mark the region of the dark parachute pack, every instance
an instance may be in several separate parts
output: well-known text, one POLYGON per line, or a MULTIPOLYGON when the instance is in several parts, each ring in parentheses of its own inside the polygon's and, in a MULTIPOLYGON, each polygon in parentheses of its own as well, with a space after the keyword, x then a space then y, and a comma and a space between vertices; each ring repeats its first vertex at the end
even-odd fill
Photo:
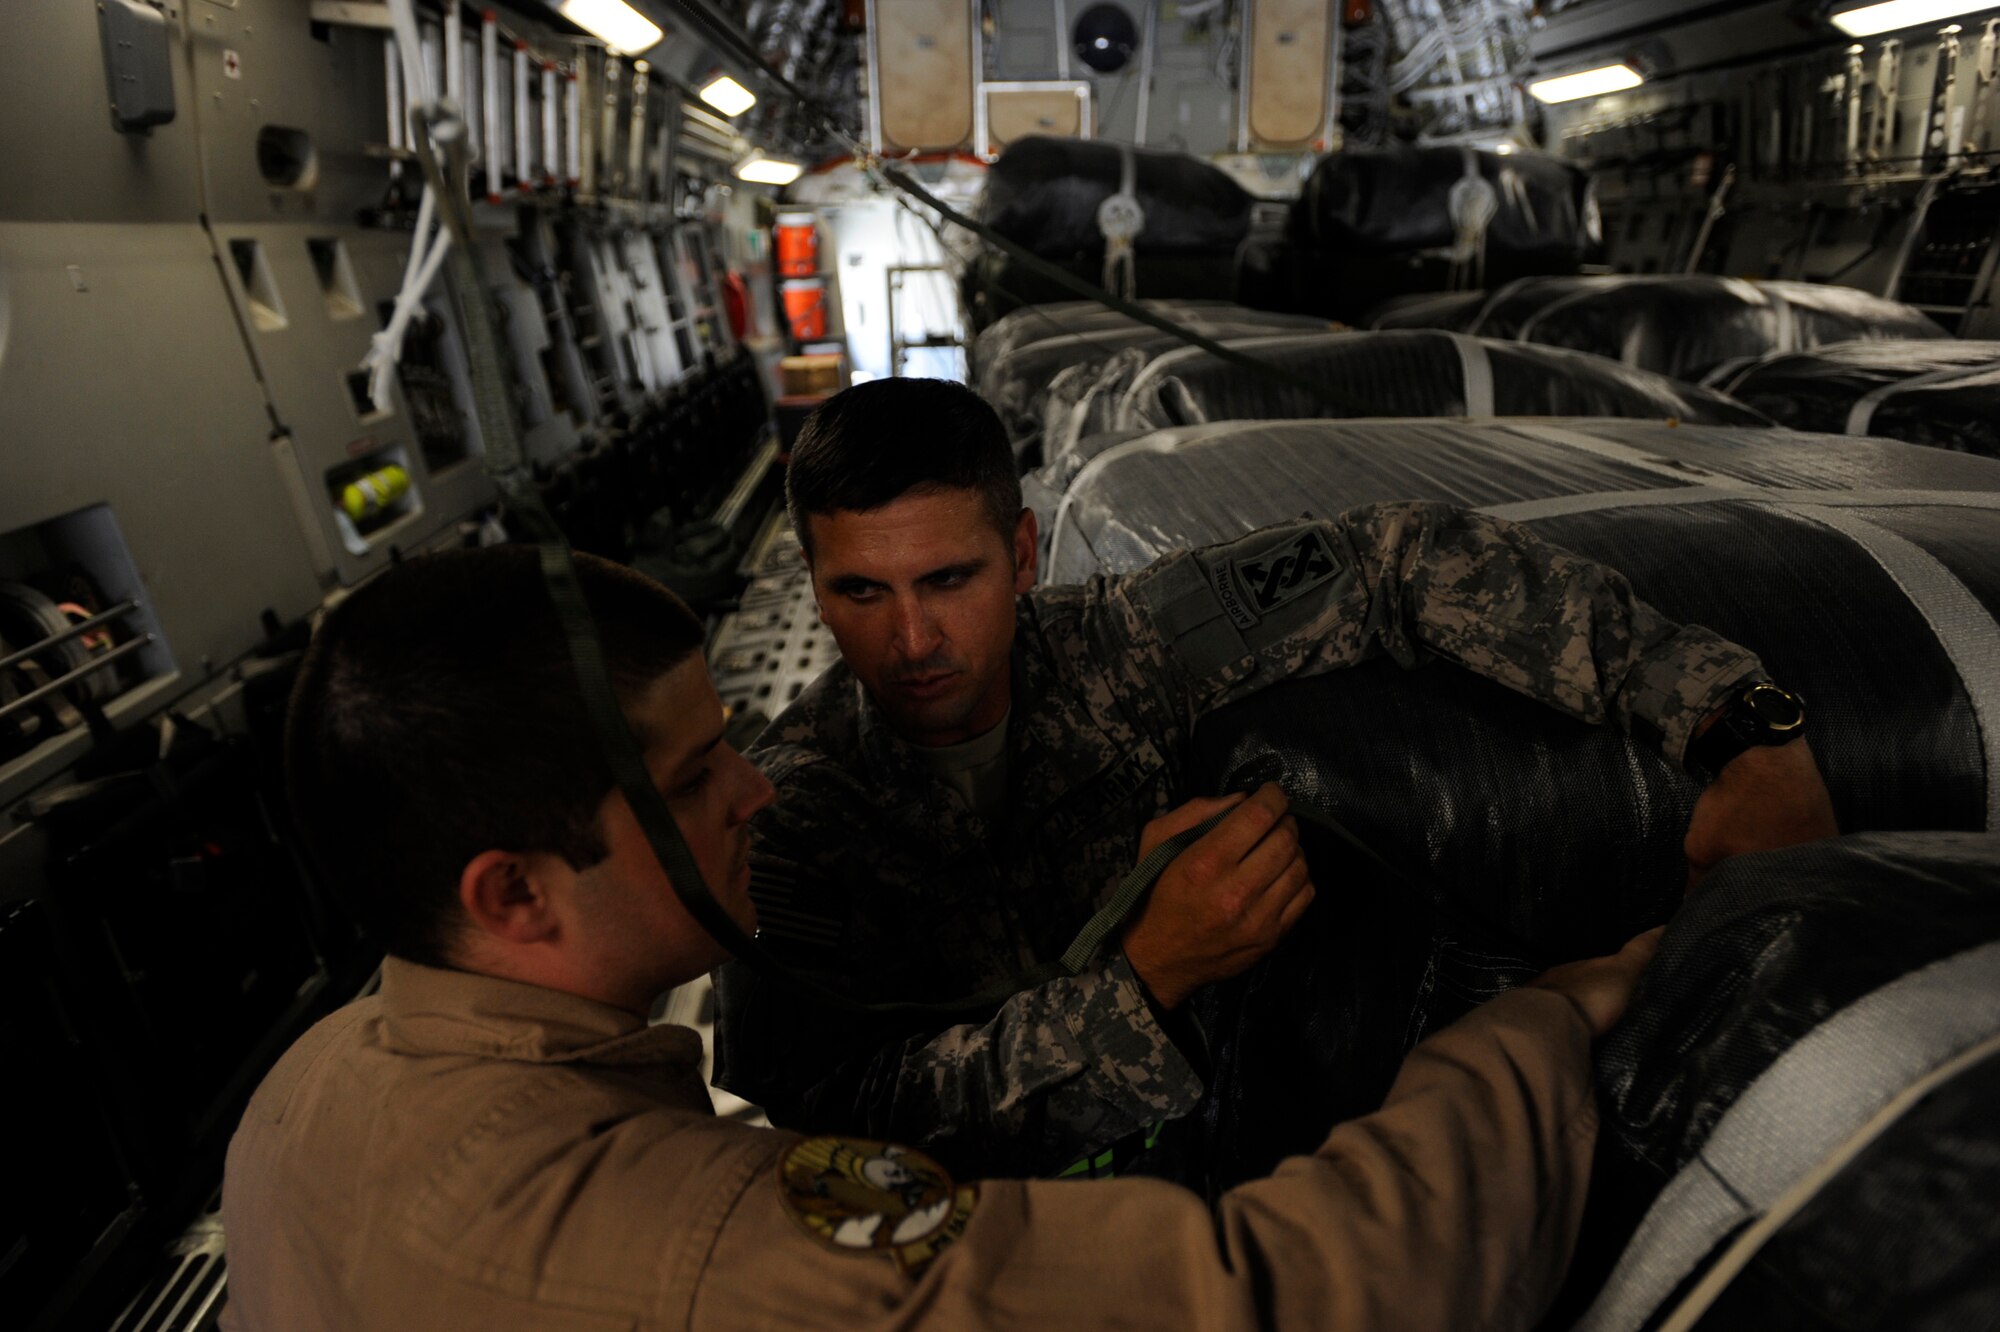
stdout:
MULTIPOLYGON (((1095 284, 1104 272, 1107 242, 1099 221, 1099 208, 1122 188, 1129 173, 1145 221, 1133 245, 1137 293, 1147 297, 1229 299, 1235 295, 1235 256, 1251 228, 1252 197, 1225 172, 1190 155, 1130 148, 1111 143, 1031 136, 1013 142, 987 172, 978 219, 1005 238, 1095 284)), ((1066 300, 1075 294, 992 249, 974 261, 963 277, 966 303, 976 326, 984 326, 1022 305, 1066 300)))
POLYGON ((1699 381, 1727 367, 1768 355, 1857 340, 1945 340, 1951 335, 1915 307, 1850 288, 1799 282, 1752 280, 1712 276, 1586 275, 1524 278, 1493 290, 1475 305, 1468 295, 1410 297, 1380 306, 1365 322, 1375 328, 1437 326, 1489 337, 1588 351, 1676 378, 1699 381))
POLYGON ((1809 351, 1777 353, 1711 374, 1711 381, 1781 423, 1799 429, 1881 437, 2000 458, 2000 341, 1921 340, 1917 341, 1857 341, 1824 346, 1809 351))
MULTIPOLYGON (((1689 1180, 1720 1171, 1749 1189, 1729 1112, 1821 1026, 1892 983, 2000 937, 2000 463, 1891 443, 1756 429, 1629 421, 1233 422, 1124 436, 1070 481, 1058 504, 1052 577, 1142 567, 1163 548, 1198 543, 1301 513, 1414 495, 1485 508, 1628 574, 1637 591, 1672 617, 1701 623, 1754 648, 1772 675, 1809 701, 1811 743, 1851 836, 1831 843, 1734 861, 1710 877, 1675 922, 1626 1024, 1602 1047, 1599 1064, 1606 1119, 1590 1212, 1571 1287, 1548 1326, 1651 1326, 1731 1241, 1766 1220, 1769 1238, 1725 1286, 1701 1325, 1867 1325, 1853 1311, 1894 1310, 1896 1325, 1985 1326, 2000 1298, 1990 1184, 2000 1166, 2000 1064, 1968 1065, 1837 1171, 1808 1207, 1752 1191, 1725 1236, 1634 1248, 1612 1278, 1629 1238, 1677 1234, 1689 1180)), ((1394 869, 1303 822, 1320 901, 1276 952, 1190 1009, 1208 1044, 1213 1092, 1188 1119, 1170 1126, 1143 1167, 1212 1195, 1310 1147, 1330 1120, 1366 1113, 1385 1091, 1407 1048, 1443 1023, 1552 964, 1613 949, 1681 908, 1687 874, 1680 845, 1700 784, 1664 760, 1646 739, 1580 723, 1443 662, 1407 672, 1387 662, 1277 685, 1205 721, 1189 759, 1190 790, 1239 790, 1276 779, 1297 805, 1343 822, 1394 869)), ((1976 1044, 1922 1014, 2000 1009, 2000 968, 1977 971, 1937 1010, 1923 1009, 1914 1026, 1928 1040, 1950 1038, 1929 1066, 1896 1072, 1882 1104, 1976 1044)), ((1839 1147, 1882 1108, 1829 1093, 1800 1096, 1778 1135, 1839 1147)), ((1911 1039, 1863 1035, 1862 1054, 1916 1048, 1911 1039)))
POLYGON ((1257 237, 1245 251, 1241 266, 1240 298, 1263 307, 1304 310, 1358 323, 1371 308, 1395 295, 1463 287, 1495 287, 1527 275, 1572 274, 1601 251, 1601 226, 1588 175, 1574 163, 1542 153, 1503 153, 1466 147, 1430 146, 1343 151, 1321 158, 1290 211, 1282 237, 1257 237))

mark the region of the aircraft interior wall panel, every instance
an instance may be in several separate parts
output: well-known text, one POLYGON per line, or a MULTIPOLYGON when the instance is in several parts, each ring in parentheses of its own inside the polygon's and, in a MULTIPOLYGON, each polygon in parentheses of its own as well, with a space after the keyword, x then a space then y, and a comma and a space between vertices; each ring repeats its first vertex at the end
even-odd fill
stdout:
POLYGON ((257 226, 225 225, 214 228, 230 293, 239 306, 257 366, 299 476, 294 492, 300 522, 313 528, 338 580, 351 584, 385 564, 393 549, 408 550, 492 500, 495 491, 477 463, 480 446, 454 305, 440 280, 413 321, 385 408, 377 411, 366 395, 363 359, 401 285, 410 239, 406 233, 351 227, 335 230, 312 224, 287 223, 257 226), (406 469, 411 489, 367 529, 345 527, 338 515, 345 485, 391 465, 406 469), (354 281, 352 303, 334 301, 323 286, 313 247, 336 247, 354 281))
POLYGON ((619 261, 613 239, 579 225, 573 233, 577 270, 589 287, 588 304, 598 328, 582 337, 587 354, 591 355, 600 381, 608 380, 612 403, 628 413, 640 410, 652 385, 650 362, 645 353, 644 333, 638 322, 635 293, 629 276, 619 261))
POLYGON ((614 250, 626 273, 630 276, 638 336, 637 349, 651 369, 648 387, 657 391, 679 379, 682 369, 673 341, 664 275, 649 233, 634 227, 618 233, 614 250))
POLYGON ((305 614, 319 601, 320 586, 267 446, 272 424, 216 270, 208 237, 196 226, 45 225, 0 223, 0 472, 0 532, 12 532, 99 505, 108 505, 139 577, 153 618, 184 675, 195 678, 238 657, 261 641, 260 613, 267 607, 286 620, 305 614))
MULTIPOLYGON (((196 222, 201 214, 196 135, 185 65, 176 57, 173 64, 177 113, 174 120, 143 133, 121 133, 112 125, 95 7, 52 0, 5 5, 4 27, 0 27, 0 86, 6 89, 6 109, 0 120, 0 220, 62 222, 196 222)), ((178 42, 181 19, 169 18, 169 31, 178 42)))
POLYGON ((191 106, 199 119, 206 209, 212 221, 253 223, 315 219, 350 224, 358 211, 380 203, 390 170, 384 33, 368 29, 311 23, 305 0, 235 0, 228 8, 206 0, 190 0, 191 106))
POLYGON ((481 233, 482 262, 493 304, 498 313, 503 345, 513 358, 511 383, 524 452, 530 461, 552 463, 575 451, 579 443, 578 423, 566 406, 559 409, 552 383, 567 387, 564 379, 551 379, 551 369, 559 377, 563 370, 553 354, 559 342, 545 318, 540 294, 515 271, 518 235, 489 230, 481 233))
POLYGON ((888 151, 945 151, 971 146, 975 129, 975 82, 981 75, 975 8, 968 0, 871 0, 869 7, 869 64, 876 77, 870 93, 877 109, 876 128, 881 146, 888 151))
POLYGON ((1332 0, 1252 0, 1247 11, 1248 78, 1247 107, 1249 139, 1255 146, 1279 150, 1308 148, 1322 135, 1328 120, 1329 62, 1337 48, 1332 0))
POLYGON ((544 383, 554 407, 567 412, 573 428, 579 430, 599 424, 602 415, 578 341, 577 319, 571 305, 581 298, 573 273, 568 270, 552 222, 540 210, 523 213, 518 236, 511 244, 532 275, 532 288, 548 332, 548 345, 541 351, 544 383))

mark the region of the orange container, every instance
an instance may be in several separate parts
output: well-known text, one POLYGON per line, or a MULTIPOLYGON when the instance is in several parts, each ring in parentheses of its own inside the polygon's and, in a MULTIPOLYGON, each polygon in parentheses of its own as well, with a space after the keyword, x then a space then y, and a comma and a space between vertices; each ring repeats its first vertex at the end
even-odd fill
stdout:
POLYGON ((814 275, 818 270, 818 240, 815 220, 811 214, 780 214, 775 229, 775 249, 778 274, 788 277, 814 275))
POLYGON ((784 281, 781 285, 781 294, 786 316, 793 338, 802 343, 826 340, 828 327, 825 285, 821 278, 784 281))

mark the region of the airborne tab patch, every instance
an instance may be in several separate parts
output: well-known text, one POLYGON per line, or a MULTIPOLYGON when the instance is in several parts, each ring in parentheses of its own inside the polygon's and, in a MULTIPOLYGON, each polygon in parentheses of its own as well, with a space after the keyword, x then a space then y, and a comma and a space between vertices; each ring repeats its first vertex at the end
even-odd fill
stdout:
POLYGON ((1238 626, 1246 629, 1259 622, 1263 615, 1325 583, 1340 572, 1341 564, 1325 537, 1316 527, 1289 535, 1259 553, 1230 561, 1216 581, 1223 605, 1238 626))
POLYGON ((916 1276, 964 1232, 978 1194, 975 1186, 955 1186, 949 1174, 928 1156, 905 1148, 862 1139, 818 1137, 788 1147, 779 1165, 778 1180, 784 1210, 815 1240, 833 1251, 857 1254, 876 1253, 888 1255, 901 1270, 916 1276))

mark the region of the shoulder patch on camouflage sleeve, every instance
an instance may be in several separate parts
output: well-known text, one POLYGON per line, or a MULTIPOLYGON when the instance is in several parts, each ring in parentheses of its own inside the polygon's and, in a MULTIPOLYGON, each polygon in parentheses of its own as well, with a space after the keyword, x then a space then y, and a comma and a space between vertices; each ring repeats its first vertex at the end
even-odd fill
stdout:
POLYGON ((1262 615, 1308 592, 1340 573, 1341 562, 1320 530, 1314 527, 1287 533, 1259 551, 1234 558, 1217 570, 1217 590, 1233 620, 1246 629, 1257 623, 1262 615))
POLYGON ((927 1155, 906 1148, 863 1139, 818 1137, 793 1144, 782 1157, 777 1177, 783 1208, 815 1241, 839 1253, 888 1255, 902 1271, 916 1276, 964 1232, 977 1198, 976 1186, 956 1186, 947 1172, 927 1155))

